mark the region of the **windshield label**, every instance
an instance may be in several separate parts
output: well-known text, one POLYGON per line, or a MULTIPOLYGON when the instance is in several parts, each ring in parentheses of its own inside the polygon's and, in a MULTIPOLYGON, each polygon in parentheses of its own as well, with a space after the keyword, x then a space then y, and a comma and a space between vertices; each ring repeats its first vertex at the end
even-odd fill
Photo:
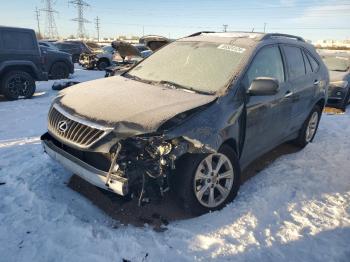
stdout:
POLYGON ((222 44, 218 46, 218 49, 220 49, 232 52, 241 53, 245 52, 246 49, 244 48, 239 47, 231 45, 226 44, 222 44))

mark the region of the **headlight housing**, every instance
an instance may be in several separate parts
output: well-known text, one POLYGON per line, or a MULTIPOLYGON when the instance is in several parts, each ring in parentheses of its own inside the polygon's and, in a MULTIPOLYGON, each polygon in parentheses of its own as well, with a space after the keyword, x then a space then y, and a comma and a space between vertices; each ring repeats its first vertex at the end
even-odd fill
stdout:
POLYGON ((346 88, 348 84, 348 81, 342 80, 344 81, 339 81, 331 82, 330 85, 332 87, 342 88, 346 88))

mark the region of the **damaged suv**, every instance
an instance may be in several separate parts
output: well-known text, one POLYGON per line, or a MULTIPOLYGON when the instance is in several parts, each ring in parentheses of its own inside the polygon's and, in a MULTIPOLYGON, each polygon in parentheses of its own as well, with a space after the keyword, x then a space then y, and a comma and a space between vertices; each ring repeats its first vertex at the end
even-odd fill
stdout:
POLYGON ((123 196, 130 195, 138 198, 140 205, 148 199, 159 198, 170 189, 181 201, 185 209, 195 214, 199 214, 219 209, 234 199, 239 188, 241 170, 258 157, 284 142, 293 141, 302 148, 314 138, 326 99, 329 81, 328 70, 312 46, 299 37, 281 34, 243 33, 218 33, 202 32, 180 39, 162 48, 120 76, 91 81, 66 89, 53 101, 48 118, 48 132, 41 137, 45 151, 69 170, 95 185, 123 196))

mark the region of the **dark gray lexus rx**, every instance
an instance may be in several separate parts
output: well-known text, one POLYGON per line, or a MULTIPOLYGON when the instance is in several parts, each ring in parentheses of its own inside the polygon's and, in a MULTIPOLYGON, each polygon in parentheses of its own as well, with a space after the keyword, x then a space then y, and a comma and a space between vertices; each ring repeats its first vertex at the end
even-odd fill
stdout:
POLYGON ((254 160, 283 142, 292 141, 302 147, 313 141, 326 99, 329 81, 328 70, 312 46, 299 37, 281 34, 241 33, 215 33, 201 32, 176 41, 164 47, 122 75, 80 84, 64 90, 54 101, 48 115, 48 132, 41 137, 45 151, 69 170, 95 185, 124 196, 129 195, 137 197, 141 205, 146 199, 160 198, 169 189, 177 196, 188 211, 197 214, 219 209, 234 199, 239 188, 241 170, 254 160))

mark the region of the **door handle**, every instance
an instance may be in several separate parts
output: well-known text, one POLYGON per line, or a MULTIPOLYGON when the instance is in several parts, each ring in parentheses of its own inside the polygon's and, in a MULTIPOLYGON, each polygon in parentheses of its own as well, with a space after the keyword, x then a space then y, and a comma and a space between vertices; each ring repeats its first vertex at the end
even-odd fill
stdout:
POLYGON ((288 91, 286 92, 284 97, 287 98, 293 95, 293 92, 292 91, 288 91))
POLYGON ((321 83, 320 82, 319 80, 315 80, 314 83, 315 86, 317 86, 321 83))

